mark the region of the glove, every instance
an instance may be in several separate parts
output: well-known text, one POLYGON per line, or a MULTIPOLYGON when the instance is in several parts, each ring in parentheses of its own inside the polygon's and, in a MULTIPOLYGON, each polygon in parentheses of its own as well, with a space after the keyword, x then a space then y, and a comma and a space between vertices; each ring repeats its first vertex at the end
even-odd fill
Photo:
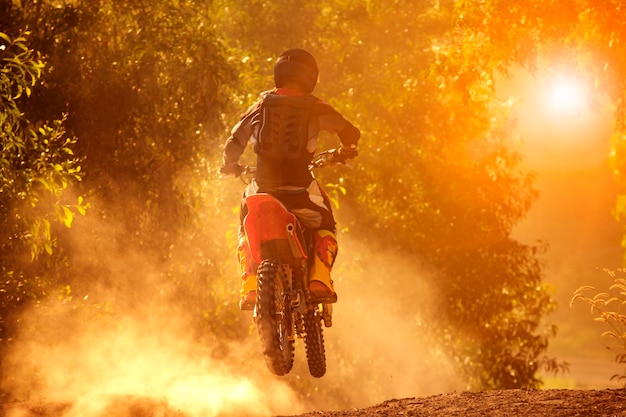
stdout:
POLYGON ((232 175, 236 177, 240 176, 244 170, 245 168, 244 166, 238 163, 232 163, 227 165, 223 165, 220 169, 220 173, 226 175, 232 175))
POLYGON ((345 164, 347 160, 351 159, 359 155, 356 147, 352 148, 347 148, 341 147, 332 154, 331 162, 345 164))

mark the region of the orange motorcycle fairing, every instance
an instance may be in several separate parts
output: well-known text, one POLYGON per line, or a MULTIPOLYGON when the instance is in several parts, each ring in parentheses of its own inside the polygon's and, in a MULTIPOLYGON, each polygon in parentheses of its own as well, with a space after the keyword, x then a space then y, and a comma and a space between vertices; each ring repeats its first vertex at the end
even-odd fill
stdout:
POLYGON ((297 235, 297 219, 295 215, 287 210, 282 203, 269 194, 260 193, 246 197, 246 203, 248 208, 248 212, 243 222, 244 228, 246 234, 251 255, 255 262, 260 263, 263 259, 261 251, 262 243, 277 240, 284 240, 288 241, 292 249, 294 257, 298 257, 307 258, 306 251, 297 235))

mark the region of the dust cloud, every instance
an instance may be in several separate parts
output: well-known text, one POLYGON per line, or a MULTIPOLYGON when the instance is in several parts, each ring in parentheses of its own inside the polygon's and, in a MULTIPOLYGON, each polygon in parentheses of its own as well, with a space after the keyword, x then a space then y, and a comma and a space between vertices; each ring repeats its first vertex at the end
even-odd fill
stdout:
MULTIPOLYGON (((197 303, 203 300, 202 294, 174 303, 168 295, 168 281, 162 278, 163 263, 156 262, 143 252, 127 249, 123 228, 104 221, 96 221, 86 216, 73 227, 71 236, 84 236, 71 246, 84 264, 74 268, 79 277, 72 280, 72 301, 52 293, 49 301, 39 303, 26 312, 21 319, 21 332, 4 359, 0 381, 3 389, 22 401, 45 401, 66 404, 62 412, 54 414, 63 417, 87 417, 124 415, 124 407, 143 405, 154 411, 174 410, 182 416, 251 416, 294 415, 318 409, 327 410, 373 405, 390 398, 414 397, 462 389, 448 360, 433 342, 436 330, 436 295, 427 287, 428 276, 410 255, 376 248, 373 240, 367 241, 347 233, 339 234, 340 253, 334 273, 339 300, 334 309, 333 327, 324 329, 327 359, 327 375, 320 379, 312 378, 308 372, 303 341, 297 340, 295 369, 286 377, 275 377, 266 369, 257 335, 249 312, 239 312, 240 327, 249 327, 242 336, 228 337, 210 333, 198 336, 197 303)), ((239 284, 234 259, 222 260, 224 268, 233 272, 232 292, 223 297, 236 297, 239 284)), ((190 286, 198 293, 203 288, 190 286)))
POLYGON ((325 331, 329 369, 326 378, 329 385, 344 387, 342 393, 347 403, 357 407, 372 405, 390 398, 416 397, 462 389, 461 378, 455 377, 452 364, 434 341, 437 330, 437 295, 429 286, 430 277, 411 253, 401 253, 377 247, 375 236, 367 240, 361 240, 348 233, 339 235, 340 250, 334 273, 335 285, 339 298, 334 310, 334 326, 325 331), (336 362, 336 356, 343 358, 336 362))
MULTIPOLYGON (((20 402, 42 401, 67 405, 54 416, 69 417, 88 417, 122 415, 131 404, 151 404, 151 410, 158 405, 161 410, 173 410, 181 416, 266 416, 280 414, 297 414, 304 411, 304 405, 293 388, 286 382, 269 374, 262 359, 255 331, 247 339, 219 337, 204 328, 208 333, 198 336, 198 307, 185 304, 194 301, 193 297, 174 303, 160 269, 163 265, 137 251, 128 250, 122 228, 105 221, 96 221, 88 217, 77 220, 71 236, 82 236, 81 241, 71 243, 83 265, 74 268, 80 278, 72 277, 71 293, 51 294, 48 301, 38 303, 22 314, 18 336, 4 355, 0 379, 2 389, 20 402)), ((25 410, 15 409, 13 416, 31 415, 25 410)))
MULTIPOLYGON (((248 366, 236 369, 227 361, 212 358, 207 348, 199 345, 188 336, 185 328, 164 318, 138 317, 125 319, 120 328, 75 328, 63 337, 55 337, 52 333, 63 331, 61 327, 66 326, 67 313, 59 311, 56 317, 54 309, 45 309, 45 321, 55 316, 58 328, 48 328, 49 334, 38 334, 37 339, 19 341, 5 371, 11 376, 9 383, 14 393, 23 398, 53 401, 72 404, 62 417, 84 417, 109 415, 121 399, 149 399, 190 416, 212 416, 225 415, 266 416, 278 412, 301 412, 296 395, 285 383, 267 376, 263 369, 248 366)), ((23 324, 28 326, 43 318, 32 312, 23 324)), ((244 355, 250 354, 245 346, 232 346, 244 355)))
POLYGON ((621 267, 623 253, 620 243, 623 236, 622 226, 612 218, 617 190, 609 164, 605 163, 576 169, 561 170, 542 168, 538 173, 537 187, 542 193, 526 219, 518 225, 514 235, 523 242, 533 242, 539 239, 549 242, 549 250, 542 258, 546 264, 544 281, 554 287, 554 296, 559 308, 546 319, 558 326, 557 336, 550 342, 547 354, 570 362, 570 372, 557 378, 546 374, 545 379, 547 388, 571 388, 598 389, 619 387, 618 381, 610 379, 617 369, 614 352, 606 348, 605 339, 600 336, 604 330, 584 303, 576 303, 570 307, 570 302, 576 290, 582 286, 593 286, 599 288, 609 288, 612 279, 602 269, 614 270, 621 267))

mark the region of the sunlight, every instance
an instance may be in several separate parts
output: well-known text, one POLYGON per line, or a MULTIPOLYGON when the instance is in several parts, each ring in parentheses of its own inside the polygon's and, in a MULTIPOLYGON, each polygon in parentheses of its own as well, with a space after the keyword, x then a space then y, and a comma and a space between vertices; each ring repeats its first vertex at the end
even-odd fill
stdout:
POLYGON ((548 82, 547 98, 551 110, 561 115, 570 116, 579 116, 582 112, 585 106, 585 92, 582 83, 574 77, 563 75, 559 75, 548 82))
POLYGON ((522 139, 519 150, 525 155, 525 163, 534 168, 547 168, 560 170, 596 166, 606 161, 613 124, 612 112, 608 111, 607 98, 590 89, 584 74, 561 68, 532 73, 521 69, 512 73, 512 78, 498 80, 498 95, 504 100, 514 98, 513 112, 516 122, 517 131, 522 139))

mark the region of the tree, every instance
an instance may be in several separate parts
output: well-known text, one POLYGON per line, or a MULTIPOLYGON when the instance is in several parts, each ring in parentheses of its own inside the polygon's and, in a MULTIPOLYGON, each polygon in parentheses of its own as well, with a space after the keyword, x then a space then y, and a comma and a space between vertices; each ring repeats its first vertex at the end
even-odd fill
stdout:
POLYGON ((55 269, 63 264, 63 256, 55 251, 56 239, 52 232, 52 222, 58 222, 70 228, 77 212, 84 214, 86 205, 81 197, 72 203, 67 192, 68 187, 80 180, 82 175, 79 159, 74 156, 75 138, 67 136, 63 127, 64 117, 49 123, 43 121, 31 122, 21 110, 21 106, 32 94, 42 76, 45 65, 38 52, 28 49, 29 32, 25 32, 14 38, 0 32, 0 266, 0 346, 6 344, 15 328, 12 321, 16 314, 27 301, 40 298, 50 291, 55 291, 55 269))
MULTIPOLYGON (((513 56, 506 47, 523 46, 529 35, 522 30, 514 30, 506 46, 499 45, 485 32, 497 31, 507 9, 494 2, 484 3, 462 2, 396 2, 392 4, 329 1, 299 4, 301 11, 288 20, 262 19, 267 33, 279 31, 285 35, 265 40, 264 36, 239 36, 232 49, 251 44, 257 49, 244 56, 269 79, 261 61, 289 45, 303 45, 312 51, 323 68, 318 93, 331 98, 364 132, 360 157, 355 161, 358 174, 345 177, 342 184, 349 192, 342 203, 360 214, 349 226, 353 234, 367 239, 373 226, 383 246, 414 254, 437 271, 443 316, 441 342, 457 360, 470 386, 475 388, 539 386, 537 371, 542 367, 554 369, 558 363, 542 356, 555 328, 540 328, 541 318, 555 308, 549 289, 542 284, 543 274, 540 259, 544 247, 523 245, 511 238, 511 230, 529 209, 537 193, 532 189, 532 177, 517 168, 520 158, 515 152, 508 106, 495 100, 494 73, 515 64, 535 64, 536 55, 528 48, 513 56), (303 22, 314 22, 320 36, 312 37, 302 33, 303 22), (479 14, 502 9, 485 29, 479 14), (462 328, 467 337, 456 337, 462 328)), ((230 28, 242 28, 255 18, 243 4, 226 19, 230 28)), ((336 175, 337 171, 320 175, 323 181, 336 175)))
POLYGON ((20 27, 36 27, 35 40, 52 64, 53 70, 43 81, 38 106, 33 110, 44 116, 55 109, 67 112, 66 129, 81 139, 77 142, 75 152, 84 159, 82 165, 85 176, 78 191, 89 196, 93 214, 59 239, 67 254, 70 268, 66 282, 78 301, 89 293, 89 303, 109 303, 111 295, 102 289, 115 287, 125 294, 137 293, 139 287, 150 293, 142 297, 117 297, 111 307, 119 312, 151 302, 156 311, 185 304, 196 321, 198 333, 205 334, 208 327, 220 334, 237 333, 236 296, 230 309, 223 307, 224 300, 237 288, 237 277, 223 274, 223 266, 215 261, 235 252, 229 243, 214 238, 215 234, 224 235, 228 222, 223 218, 232 213, 219 202, 225 198, 209 181, 216 177, 224 109, 230 99, 235 77, 213 32, 212 10, 203 3, 194 1, 145 1, 129 4, 111 0, 95 2, 22 2, 7 10, 5 25, 16 30, 20 27), (152 267, 149 273, 137 274, 134 254, 152 267))
POLYGON ((438 284, 441 337, 438 341, 458 363, 469 385, 474 388, 534 387, 540 384, 536 374, 541 367, 554 368, 557 362, 543 356, 554 328, 541 329, 541 318, 555 308, 548 288, 542 284, 543 274, 539 257, 543 248, 520 244, 511 237, 512 228, 527 212, 536 196, 530 175, 519 170, 508 106, 495 99, 494 73, 501 68, 506 68, 514 61, 504 60, 505 50, 489 42, 480 21, 466 22, 461 3, 445 2, 397 2, 396 7, 378 7, 375 3, 353 4, 353 8, 326 20, 324 47, 327 56, 343 58, 322 63, 333 68, 331 77, 341 74, 344 81, 333 84, 331 90, 346 91, 345 104, 365 133, 357 165, 358 175, 343 180, 353 199, 348 204, 359 209, 359 220, 350 226, 353 233, 377 229, 377 237, 400 252, 409 252, 437 271, 435 279, 438 284), (351 39, 350 46, 333 43, 333 39, 351 39))
MULTIPOLYGON (((541 384, 536 374, 541 367, 555 368, 556 362, 543 356, 554 328, 541 328, 542 319, 555 307, 548 288, 542 283, 541 246, 526 246, 512 239, 511 229, 527 212, 536 196, 530 175, 519 169, 508 105, 495 100, 495 74, 516 65, 536 68, 539 58, 553 54, 602 23, 621 24, 604 5, 572 10, 556 3, 492 1, 395 1, 391 4, 372 1, 193 1, 102 0, 80 2, 22 1, 20 5, 1 3, 0 23, 16 32, 23 27, 37 28, 33 41, 55 69, 45 75, 27 109, 41 121, 60 111, 69 113, 63 126, 81 141, 71 144, 75 154, 84 158, 80 194, 88 194, 94 209, 86 219, 103 227, 82 229, 94 249, 87 259, 81 258, 69 232, 58 238, 69 264, 67 283, 80 295, 93 293, 94 281, 133 293, 140 284, 130 263, 114 271, 107 257, 93 255, 113 251, 115 255, 139 254, 154 267, 147 297, 115 300, 119 310, 151 300, 160 310, 184 304, 196 318, 198 333, 234 337, 242 334, 236 315, 236 280, 224 259, 233 258, 236 196, 230 197, 216 179, 223 139, 243 109, 272 85, 272 60, 284 49, 297 45, 313 51, 323 71, 317 93, 329 99, 362 129, 364 136, 354 175, 346 176, 340 186, 348 190, 339 207, 357 210, 361 215, 346 224, 354 236, 367 239, 373 226, 381 245, 409 254, 436 272, 432 283, 437 284, 440 337, 437 341, 455 360, 467 385, 473 388, 535 387, 541 384)), ((620 63, 611 51, 623 39, 615 34, 613 46, 598 50, 620 63)), ((325 184, 338 174, 331 170, 319 176, 325 184)), ((592 37, 602 46, 608 32, 592 37)), ((618 70, 606 80, 621 77, 618 70)))

